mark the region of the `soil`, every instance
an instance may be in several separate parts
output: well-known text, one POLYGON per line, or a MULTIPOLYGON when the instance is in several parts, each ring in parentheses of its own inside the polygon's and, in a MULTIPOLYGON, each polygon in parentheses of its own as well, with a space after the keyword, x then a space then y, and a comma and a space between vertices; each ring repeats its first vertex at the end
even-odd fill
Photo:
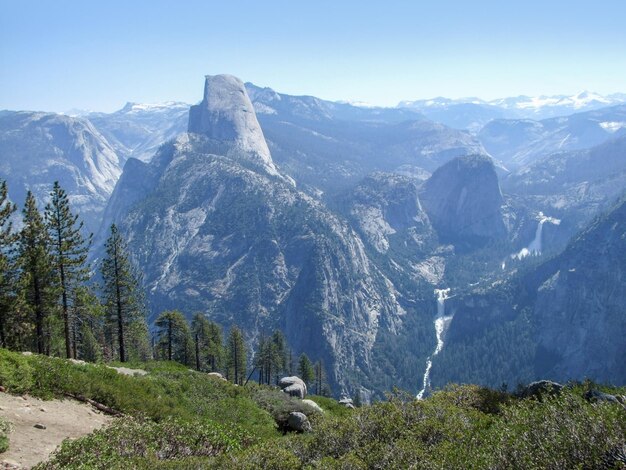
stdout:
POLYGON ((28 396, 16 396, 0 392, 0 415, 11 423, 12 430, 9 436, 9 449, 4 453, 0 454, 0 469, 29 468, 47 459, 52 452, 66 439, 74 439, 86 435, 110 422, 113 418, 102 413, 89 405, 72 400, 50 400, 46 401, 28 396))

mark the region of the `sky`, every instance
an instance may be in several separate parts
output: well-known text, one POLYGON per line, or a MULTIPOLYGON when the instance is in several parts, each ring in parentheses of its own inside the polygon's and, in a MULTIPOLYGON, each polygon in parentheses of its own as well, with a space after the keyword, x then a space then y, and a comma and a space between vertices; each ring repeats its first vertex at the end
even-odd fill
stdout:
POLYGON ((201 99, 204 74, 229 73, 260 86, 267 86, 284 93, 391 106, 403 100, 444 96, 452 98, 475 96, 485 99, 522 95, 574 94, 586 89, 603 94, 626 91, 626 1, 547 1, 469 1, 355 1, 123 0, 0 0, 0 109, 62 111, 77 109, 112 112, 129 101, 147 103, 167 101, 197 102, 201 99))

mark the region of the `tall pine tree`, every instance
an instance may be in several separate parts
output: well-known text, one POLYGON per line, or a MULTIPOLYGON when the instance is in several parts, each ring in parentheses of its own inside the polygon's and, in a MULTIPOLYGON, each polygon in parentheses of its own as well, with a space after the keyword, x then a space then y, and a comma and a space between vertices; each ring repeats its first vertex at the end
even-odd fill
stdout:
MULTIPOLYGON (((130 328, 136 322, 145 322, 145 314, 139 285, 138 276, 134 271, 130 261, 125 242, 114 223, 110 229, 110 235, 105 245, 106 254, 101 266, 104 300, 108 312, 109 324, 110 328, 108 337, 112 343, 117 342, 117 351, 121 362, 126 362, 129 357, 127 353, 127 336, 130 329, 134 332, 138 328, 130 328)), ((111 343, 111 349, 116 349, 111 343)))
POLYGON ((23 227, 20 233, 18 252, 18 261, 20 272, 20 284, 26 309, 34 318, 36 351, 41 354, 49 354, 51 344, 50 327, 56 303, 56 289, 54 272, 51 255, 48 248, 50 242, 43 218, 37 207, 33 194, 29 191, 26 198, 25 206, 23 210, 23 227))
POLYGON ((227 342, 227 360, 226 369, 228 378, 237 384, 243 384, 246 372, 246 347, 242 332, 238 327, 232 325, 227 342))
POLYGON ((8 189, 5 181, 0 181, 0 347, 8 347, 8 337, 12 320, 11 315, 15 313, 13 308, 14 300, 15 267, 13 261, 13 253, 14 247, 17 237, 12 229, 11 216, 18 208, 8 199, 8 189))
POLYGON ((65 349, 67 358, 76 357, 76 345, 72 346, 77 335, 75 330, 76 322, 73 317, 77 314, 76 310, 70 312, 75 291, 89 279, 89 267, 86 262, 92 235, 87 238, 82 235, 83 223, 71 211, 67 195, 56 180, 53 186, 50 203, 45 208, 45 218, 51 244, 51 253, 59 287, 61 299, 61 309, 64 329, 65 349))
POLYGON ((192 331, 194 338, 196 349, 195 353, 196 357, 195 365, 198 370, 207 370, 213 372, 217 371, 221 369, 224 352, 223 348, 222 333, 220 326, 218 324, 207 319, 205 315, 201 313, 196 313, 192 320, 192 331))
POLYGON ((166 360, 175 361, 188 365, 192 362, 192 354, 190 350, 191 340, 191 334, 188 323, 181 312, 174 310, 172 311, 166 311, 160 314, 155 323, 157 330, 159 350, 164 351, 162 355, 166 360))

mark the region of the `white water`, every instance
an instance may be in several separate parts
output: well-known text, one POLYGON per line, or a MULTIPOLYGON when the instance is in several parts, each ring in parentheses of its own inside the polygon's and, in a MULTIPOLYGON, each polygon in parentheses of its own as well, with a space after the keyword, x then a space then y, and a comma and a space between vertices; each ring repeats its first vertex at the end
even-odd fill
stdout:
POLYGON ((435 289, 434 293, 437 297, 437 315, 434 321, 437 342, 436 347, 432 354, 427 358, 425 372, 423 378, 423 387, 417 395, 417 399, 423 399, 425 394, 430 390, 431 385, 430 378, 430 374, 432 366, 432 361, 435 356, 440 353, 443 348, 445 336, 454 315, 445 316, 445 300, 449 298, 450 288, 447 289, 435 289))
MULTIPOLYGON (((511 259, 521 260, 528 256, 539 256, 542 252, 542 237, 543 227, 546 222, 548 222, 554 225, 559 225, 562 220, 546 216, 540 211, 537 216, 538 225, 535 232, 535 236, 528 246, 523 248, 518 252, 510 255, 511 259)), ((506 261, 502 261, 502 269, 506 269, 506 261)))

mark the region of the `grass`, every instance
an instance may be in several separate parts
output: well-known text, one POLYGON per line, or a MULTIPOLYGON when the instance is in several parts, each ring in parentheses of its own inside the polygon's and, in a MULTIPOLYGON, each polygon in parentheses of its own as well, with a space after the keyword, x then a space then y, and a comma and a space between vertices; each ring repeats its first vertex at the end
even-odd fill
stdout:
POLYGON ((451 386, 422 402, 395 389, 384 401, 352 410, 344 408, 333 399, 315 396, 309 397, 326 410, 324 414, 308 412, 314 428, 312 433, 282 435, 278 426, 291 411, 305 411, 300 402, 273 388, 254 384, 239 387, 173 363, 157 362, 123 365, 146 369, 150 374, 140 377, 123 376, 102 365, 75 365, 63 360, 0 351, 0 383, 12 393, 27 393, 46 398, 78 393, 126 413, 115 424, 78 440, 65 442, 52 458, 38 468, 142 468, 159 469, 212 468, 244 469, 253 468, 431 468, 526 469, 589 468, 626 469, 626 409, 622 404, 607 402, 589 403, 582 396, 591 386, 616 395, 626 395, 626 388, 600 387, 590 383, 569 385, 558 395, 521 399, 512 394, 471 385, 451 386))

